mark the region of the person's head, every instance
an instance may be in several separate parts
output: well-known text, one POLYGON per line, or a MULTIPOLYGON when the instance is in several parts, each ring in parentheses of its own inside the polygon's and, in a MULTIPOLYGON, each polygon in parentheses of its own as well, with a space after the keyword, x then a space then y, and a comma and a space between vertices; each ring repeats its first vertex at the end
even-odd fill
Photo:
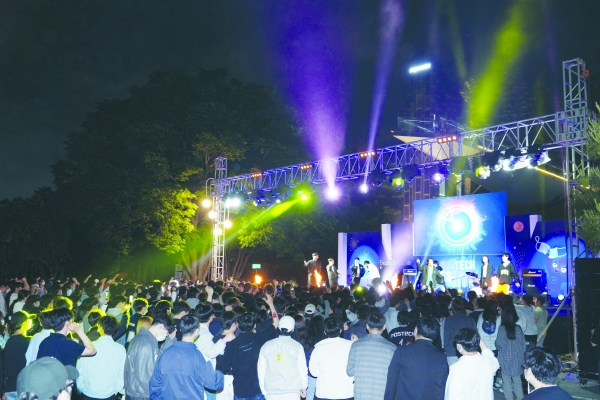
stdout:
POLYGON ((480 336, 476 330, 472 328, 462 328, 455 334, 454 339, 454 345, 458 352, 463 355, 466 353, 479 352, 481 351, 480 344, 480 336))
POLYGON ((545 385, 557 385, 558 376, 561 371, 562 365, 557 355, 543 348, 537 347, 533 347, 525 352, 524 375, 525 379, 536 388, 545 385))
POLYGON ((50 357, 43 357, 27 365, 19 374, 17 378, 17 392, 20 400, 29 400, 38 399, 65 400, 71 398, 71 393, 74 382, 79 376, 77 369, 72 366, 64 366, 61 362, 54 358, 50 357))
POLYGON ((319 254, 315 252, 316 253, 312 253, 312 258, 314 261, 318 260, 319 256, 319 254))
POLYGON ((433 266, 434 261, 433 258, 429 257, 428 259, 427 257, 427 265, 429 266, 433 266))
POLYGON ((434 317, 430 316, 423 316, 419 318, 414 333, 416 339, 426 339, 432 341, 436 339, 440 332, 440 325, 434 317))
POLYGON ((157 314, 153 320, 151 326, 149 330, 158 341, 164 341, 169 334, 172 333, 175 327, 173 319, 169 315, 165 314, 157 314))
POLYGON ((30 327, 32 322, 31 321, 34 317, 30 316, 27 312, 23 311, 16 311, 12 316, 8 324, 9 335, 10 334, 12 335, 19 331, 20 333, 24 335, 30 327))
POLYGON ((499 306, 498 302, 494 299, 489 299, 486 303, 485 307, 482 313, 482 317, 484 321, 488 321, 491 322, 496 323, 497 318, 499 315, 499 306))
POLYGON ((237 328, 237 317, 234 311, 224 311, 220 318, 221 326, 222 327, 224 331, 235 331, 237 328))
POLYGON ((485 254, 482 258, 482 262, 483 264, 487 264, 489 261, 489 260, 488 256, 485 256, 485 254))
MULTIPOLYGON (((488 301, 489 300, 485 297, 478 297, 476 300, 476 305, 478 309, 483 309, 485 308, 488 301)), ((498 304, 498 302, 495 303, 498 304)))
POLYGON ((61 296, 57 296, 53 298, 52 303, 52 309, 54 310, 62 308, 65 308, 71 310, 73 309, 73 304, 72 300, 67 297, 61 296))
POLYGON ((127 300, 125 296, 121 295, 113 295, 115 296, 111 296, 111 297, 108 304, 108 308, 122 308, 127 304, 127 300))
POLYGON ((546 301, 544 296, 536 296, 534 299, 534 305, 537 307, 542 307, 545 305, 545 301, 546 301))
POLYGON ((116 317, 115 317, 111 315, 107 315, 102 317, 99 321, 99 325, 102 330, 103 334, 106 336, 110 336, 114 335, 117 331, 119 327, 119 321, 117 321, 116 317))
POLYGON ((367 316, 366 326, 367 330, 370 334, 381 335, 384 330, 385 330, 386 326, 386 318, 381 313, 377 312, 372 312, 367 316))
POLYGON ((507 262, 509 259, 509 254, 507 253, 503 253, 501 257, 502 258, 502 262, 507 262))
POLYGON ((173 302, 172 310, 172 314, 177 318, 181 318, 181 317, 190 313, 191 309, 187 302, 180 300, 173 302))
POLYGON ((370 265, 370 261, 366 260, 364 262, 364 266, 367 267, 370 265))
POLYGON ((357 256, 354 260, 354 265, 359 265, 360 261, 360 260, 357 256))
POLYGON ((462 297, 457 297, 452 300, 451 305, 451 306, 453 313, 464 313, 465 311, 465 301, 462 297))
POLYGON ((163 314, 167 315, 170 314, 172 306, 172 302, 168 300, 160 300, 155 304, 154 309, 154 315, 163 314))
POLYGON ((238 319, 238 323, 239 329, 243 332, 249 332, 253 330, 255 325, 255 318, 254 314, 246 312, 246 313, 242 314, 238 319))
POLYGON ((399 310, 397 314, 397 321, 399 325, 404 326, 408 325, 409 324, 411 320, 409 312, 406 310, 399 310))
POLYGON ((88 312, 88 323, 90 324, 90 328, 95 326, 99 323, 100 319, 106 315, 105 312, 100 309, 88 312))
POLYGON ((532 306, 534 302, 533 301, 533 296, 529 294, 525 294, 524 296, 523 294, 522 301, 523 305, 532 306))
POLYGON ((342 329, 342 325, 340 321, 336 318, 334 317, 330 317, 324 320, 324 332, 327 338, 335 338, 340 336, 342 329))
POLYGON ((515 340, 516 336, 515 329, 516 331, 517 322, 519 318, 515 308, 511 301, 504 301, 502 305, 501 320, 501 324, 505 327, 508 340, 515 340))
POLYGON ((295 321, 293 317, 289 316, 285 316, 280 319, 279 324, 279 331, 280 329, 282 335, 285 336, 290 336, 293 332, 295 329, 295 321))
POLYGON ((362 305, 358 306, 356 313, 359 319, 362 320, 366 320, 368 316, 371 312, 371 307, 367 304, 360 304, 362 305))
POLYGON ((138 321, 136 327, 136 334, 139 333, 139 332, 141 328, 150 329, 152 324, 153 320, 154 319, 149 316, 142 316, 138 321))
POLYGON ((195 313, 200 323, 204 324, 206 323, 210 323, 213 319, 214 311, 213 313, 213 308, 211 304, 205 304, 197 306, 195 313))
POLYGON ((184 339, 189 338, 192 342, 199 334, 199 321, 197 317, 192 315, 184 315, 180 320, 180 331, 184 339))
POLYGON ((60 308, 47 312, 49 313, 48 318, 48 325, 47 329, 51 329, 58 332, 64 329, 66 324, 67 324, 74 318, 73 313, 70 309, 66 308, 60 308))
POLYGON ((334 263, 334 259, 332 258, 328 258, 328 263, 331 265, 335 264, 334 263))
POLYGON ((143 298, 137 298, 133 303, 132 307, 137 314, 145 315, 147 313, 148 309, 148 303, 147 299, 143 298))

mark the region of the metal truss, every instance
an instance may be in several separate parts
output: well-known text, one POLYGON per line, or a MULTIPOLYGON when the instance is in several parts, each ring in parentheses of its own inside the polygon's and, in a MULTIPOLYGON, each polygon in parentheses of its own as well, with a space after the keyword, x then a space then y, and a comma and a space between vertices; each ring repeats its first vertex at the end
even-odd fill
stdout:
POLYGON ((223 197, 226 191, 227 181, 227 157, 218 157, 215 161, 215 177, 211 184, 212 208, 215 217, 213 221, 212 233, 213 237, 211 276, 211 280, 220 280, 224 278, 225 256, 225 228, 224 224, 228 217, 229 210, 225 205, 223 201, 223 197))
POLYGON ((282 184, 293 186, 303 182, 318 184, 324 183, 327 176, 335 176, 336 181, 356 179, 376 170, 391 171, 401 169, 404 165, 415 164, 424 169, 457 156, 466 156, 475 157, 486 152, 511 148, 525 148, 532 145, 543 145, 543 149, 550 150, 569 147, 577 156, 572 161, 577 160, 569 171, 573 180, 589 169, 585 150, 587 122, 589 117, 587 109, 581 108, 538 117, 460 133, 459 140, 441 143, 435 138, 397 145, 367 152, 356 153, 330 159, 316 161, 263 171, 259 174, 255 173, 227 178, 227 192, 241 192, 255 190, 271 190, 282 184))

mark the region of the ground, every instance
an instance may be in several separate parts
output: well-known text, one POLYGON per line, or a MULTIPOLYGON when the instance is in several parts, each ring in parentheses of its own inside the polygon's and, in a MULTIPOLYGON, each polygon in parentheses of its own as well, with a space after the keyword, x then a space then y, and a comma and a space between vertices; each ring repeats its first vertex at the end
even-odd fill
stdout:
MULTIPOLYGON (((574 399, 581 400, 591 400, 600 399, 600 388, 597 381, 588 381, 585 387, 580 387, 580 382, 576 381, 565 380, 566 373, 561 373, 559 381, 559 386, 573 396, 574 399)), ((504 394, 494 389, 494 400, 505 400, 504 394)))

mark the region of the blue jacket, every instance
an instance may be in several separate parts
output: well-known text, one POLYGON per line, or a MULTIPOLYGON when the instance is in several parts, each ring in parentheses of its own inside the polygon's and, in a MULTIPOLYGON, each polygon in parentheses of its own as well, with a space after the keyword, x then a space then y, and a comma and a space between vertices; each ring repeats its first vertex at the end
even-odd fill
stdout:
POLYGON ((216 391, 223 389, 223 373, 214 370, 211 363, 205 359, 194 343, 184 342, 175 342, 171 347, 164 351, 157 361, 154 371, 149 383, 150 387, 150 396, 151 400, 192 399, 204 399, 204 388, 216 391))

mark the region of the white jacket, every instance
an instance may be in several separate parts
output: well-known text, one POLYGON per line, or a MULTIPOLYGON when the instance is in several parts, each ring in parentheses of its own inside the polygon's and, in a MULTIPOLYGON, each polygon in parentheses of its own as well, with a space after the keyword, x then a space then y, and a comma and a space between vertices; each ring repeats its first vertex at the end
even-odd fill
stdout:
POLYGON ((206 360, 210 360, 212 365, 215 370, 216 368, 216 357, 224 353, 226 345, 222 340, 217 341, 217 343, 213 343, 213 335, 210 333, 209 328, 202 324, 200 324, 199 331, 199 336, 195 343, 196 347, 200 350, 206 360))
POLYGON ((258 361, 257 372, 261 392, 266 395, 293 393, 300 395, 300 390, 305 390, 308 385, 308 372, 306 363, 306 359, 303 346, 289 336, 281 336, 277 338, 267 341, 261 348, 258 361))
POLYGON ((352 398, 354 395, 354 386, 353 382, 354 378, 347 375, 346 370, 349 355, 352 342, 342 338, 329 338, 321 341, 316 344, 311 356, 309 364, 310 373, 317 378, 315 395, 320 398, 333 399, 341 399, 352 398))
POLYGON ((496 350, 495 343, 498 333, 499 328, 501 325, 501 318, 499 315, 496 320, 496 327, 495 332, 489 335, 483 331, 483 312, 478 316, 477 329, 479 334, 481 338, 489 349, 492 351, 496 350))

